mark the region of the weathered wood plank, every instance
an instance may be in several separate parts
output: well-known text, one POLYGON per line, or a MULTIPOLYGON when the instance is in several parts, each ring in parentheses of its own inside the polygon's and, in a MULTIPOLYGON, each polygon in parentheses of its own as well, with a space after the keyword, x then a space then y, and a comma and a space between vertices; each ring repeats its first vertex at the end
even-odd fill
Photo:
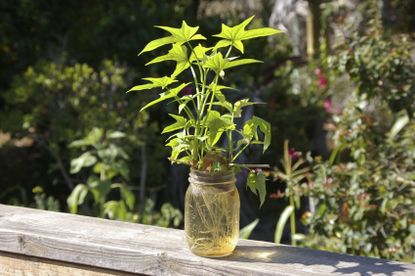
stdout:
POLYGON ((415 275, 415 265, 399 263, 380 259, 366 258, 286 246, 277 246, 271 243, 241 240, 233 255, 225 258, 215 259, 204 258, 193 255, 189 250, 185 242, 182 230, 167 229, 158 227, 113 221, 76 215, 0 205, 0 251, 102 268, 134 273, 157 275, 294 275, 371 274, 404 275, 415 275))
POLYGON ((0 252, 0 274, 3 276, 33 276, 56 275, 86 276, 132 276, 136 274, 103 269, 89 266, 61 262, 15 254, 0 252))

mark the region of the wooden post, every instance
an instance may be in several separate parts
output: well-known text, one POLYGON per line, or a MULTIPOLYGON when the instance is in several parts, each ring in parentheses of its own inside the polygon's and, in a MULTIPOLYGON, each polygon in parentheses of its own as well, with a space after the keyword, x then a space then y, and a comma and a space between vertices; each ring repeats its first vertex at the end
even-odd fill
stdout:
POLYGON ((318 57, 319 53, 319 47, 320 49, 319 41, 321 25, 320 20, 320 8, 321 0, 308 0, 308 12, 306 21, 307 41, 307 55, 310 61, 318 57))

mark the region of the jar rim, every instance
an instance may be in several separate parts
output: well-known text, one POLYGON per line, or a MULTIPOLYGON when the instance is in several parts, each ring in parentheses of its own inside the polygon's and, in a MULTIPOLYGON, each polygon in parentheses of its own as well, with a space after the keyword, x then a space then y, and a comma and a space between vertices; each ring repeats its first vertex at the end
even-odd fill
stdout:
POLYGON ((194 184, 205 185, 216 185, 221 184, 219 185, 228 184, 234 184, 236 180, 234 171, 232 169, 224 171, 214 172, 210 172, 198 170, 192 168, 189 174, 189 182, 194 184))

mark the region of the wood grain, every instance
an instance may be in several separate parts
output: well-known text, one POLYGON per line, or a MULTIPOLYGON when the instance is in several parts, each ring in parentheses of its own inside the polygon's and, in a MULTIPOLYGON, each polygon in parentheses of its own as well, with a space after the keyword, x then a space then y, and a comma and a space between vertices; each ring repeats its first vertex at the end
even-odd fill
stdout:
POLYGON ((2 276, 29 276, 60 275, 83 276, 132 276, 136 274, 109 270, 87 266, 49 260, 21 255, 2 252, 0 250, 0 271, 2 276))
POLYGON ((153 275, 324 275, 341 274, 370 275, 374 274, 393 275, 415 275, 415 265, 377 259, 351 256, 288 246, 277 246, 271 243, 252 241, 240 240, 238 246, 233 255, 225 258, 214 259, 199 257, 192 254, 185 243, 183 231, 152 226, 113 221, 76 215, 9 206, 0 204, 0 251, 57 261, 134 273, 153 275))

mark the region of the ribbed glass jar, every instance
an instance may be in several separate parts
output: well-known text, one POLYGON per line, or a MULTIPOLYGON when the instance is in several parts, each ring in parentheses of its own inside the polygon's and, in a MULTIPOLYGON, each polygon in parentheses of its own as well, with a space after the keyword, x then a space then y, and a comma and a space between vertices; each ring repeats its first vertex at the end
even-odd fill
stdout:
POLYGON ((223 257, 231 254, 235 248, 238 241, 239 235, 240 201, 239 194, 235 184, 236 180, 233 171, 229 171, 214 173, 209 173, 195 170, 191 170, 189 180, 189 186, 186 193, 185 200, 185 232, 187 241, 190 248, 193 253, 200 256, 213 257, 223 257))

